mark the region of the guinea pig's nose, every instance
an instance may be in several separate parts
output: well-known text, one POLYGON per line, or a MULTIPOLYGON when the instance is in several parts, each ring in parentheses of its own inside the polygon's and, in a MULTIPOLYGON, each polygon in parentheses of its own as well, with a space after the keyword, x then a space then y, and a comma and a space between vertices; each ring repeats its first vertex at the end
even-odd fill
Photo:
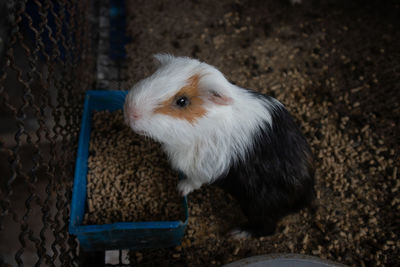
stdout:
POLYGON ((137 108, 134 107, 130 105, 127 105, 123 108, 125 108, 124 113, 125 121, 128 125, 133 123, 137 120, 140 119, 141 116, 137 109, 137 108))
POLYGON ((140 119, 141 116, 139 110, 138 112, 137 108, 133 107, 131 107, 128 112, 130 120, 133 121, 140 119))

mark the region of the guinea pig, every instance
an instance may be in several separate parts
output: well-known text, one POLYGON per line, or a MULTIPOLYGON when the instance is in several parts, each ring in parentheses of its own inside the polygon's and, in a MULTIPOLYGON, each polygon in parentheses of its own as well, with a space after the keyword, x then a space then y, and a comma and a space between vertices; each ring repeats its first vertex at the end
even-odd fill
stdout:
POLYGON ((183 57, 176 57, 166 54, 156 54, 155 58, 158 63, 158 68, 153 74, 134 85, 125 98, 124 109, 124 121, 136 132, 154 139, 161 143, 173 167, 185 174, 186 178, 178 183, 178 190, 184 196, 206 184, 217 184, 237 199, 248 221, 231 232, 232 237, 266 236, 274 233, 278 221, 287 214, 298 211, 311 203, 314 196, 314 176, 312 155, 309 145, 284 105, 274 98, 232 84, 215 67, 191 58, 183 57))

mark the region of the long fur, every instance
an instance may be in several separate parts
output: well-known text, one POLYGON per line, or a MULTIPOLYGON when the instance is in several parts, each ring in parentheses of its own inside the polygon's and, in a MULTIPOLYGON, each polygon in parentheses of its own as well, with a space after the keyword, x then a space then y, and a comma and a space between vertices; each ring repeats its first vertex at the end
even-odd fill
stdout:
POLYGON ((187 178, 179 184, 179 190, 185 195, 207 183, 215 183, 220 185, 238 199, 250 222, 244 227, 256 235, 272 233, 278 220, 287 213, 298 210, 309 202, 313 194, 313 179, 311 153, 307 143, 284 106, 277 100, 239 87, 228 82, 220 71, 209 65, 193 59, 166 55, 156 55, 159 65, 158 70, 151 76, 138 83, 128 94, 125 104, 125 116, 132 129, 155 139, 161 143, 171 162, 173 167, 185 173, 187 178), (187 81, 192 75, 200 75, 199 88, 207 97, 207 92, 215 91, 219 94, 227 97, 232 100, 227 105, 218 105, 204 97, 205 116, 197 119, 196 123, 192 123, 165 115, 152 113, 159 103, 174 95, 187 81), (141 119, 134 121, 129 119, 129 112, 132 107, 140 111, 141 119))
POLYGON ((260 125, 264 123, 271 124, 270 110, 272 111, 276 104, 272 102, 262 101, 252 93, 229 83, 220 72, 211 66, 189 58, 177 58, 171 59, 172 63, 158 55, 164 64, 150 77, 142 81, 133 88, 128 95, 126 102, 137 107, 145 117, 140 121, 133 128, 148 135, 162 143, 164 149, 168 155, 174 167, 184 172, 196 188, 205 183, 210 183, 228 171, 235 161, 245 159, 254 141, 254 137, 260 125), (156 108, 159 103, 175 94, 184 85, 188 78, 195 74, 200 74, 202 77, 199 83, 202 88, 218 89, 233 99, 232 104, 224 106, 214 105, 206 101, 207 114, 194 125, 186 121, 159 114, 152 114, 152 110, 156 108))
MULTIPOLYGON (((228 174, 217 179, 216 183, 225 189, 238 200, 248 220, 242 229, 256 236, 272 234, 279 219, 290 213, 295 212, 310 204, 314 196, 314 176, 312 162, 312 156, 309 146, 288 112, 283 106, 279 105, 272 111, 272 125, 266 124, 260 125, 251 150, 246 160, 239 161, 232 165, 228 174)), ((262 101, 276 101, 269 97, 258 95, 262 101)))

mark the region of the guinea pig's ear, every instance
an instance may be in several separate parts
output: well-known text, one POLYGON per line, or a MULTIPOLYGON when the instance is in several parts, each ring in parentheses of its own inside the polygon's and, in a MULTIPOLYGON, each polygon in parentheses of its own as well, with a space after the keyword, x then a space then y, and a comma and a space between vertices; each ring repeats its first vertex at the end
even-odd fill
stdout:
POLYGON ((215 104, 220 105, 230 105, 233 101, 233 99, 225 94, 223 92, 212 89, 208 90, 208 100, 209 100, 215 104))
POLYGON ((202 75, 198 75, 198 77, 201 77, 201 81, 199 82, 202 93, 205 98, 209 101, 217 105, 229 105, 233 103, 233 99, 234 98, 230 97, 229 90, 230 89, 225 87, 229 84, 221 74, 217 76, 213 75, 209 76, 207 73, 202 75))
POLYGON ((167 64, 171 62, 174 58, 175 57, 169 54, 164 54, 160 53, 158 54, 154 54, 153 57, 155 60, 157 66, 162 66, 167 64))

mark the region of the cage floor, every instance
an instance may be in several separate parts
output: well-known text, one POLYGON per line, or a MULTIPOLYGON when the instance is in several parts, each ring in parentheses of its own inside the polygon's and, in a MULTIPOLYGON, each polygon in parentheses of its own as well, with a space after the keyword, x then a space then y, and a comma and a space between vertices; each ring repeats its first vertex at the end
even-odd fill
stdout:
POLYGON ((269 253, 298 253, 312 255, 355 266, 397 265, 400 257, 400 185, 397 171, 399 167, 400 38, 398 13, 400 5, 395 1, 307 1, 293 6, 284 0, 256 1, 131 1, 127 2, 128 35, 134 40, 127 46, 128 59, 127 84, 132 85, 153 71, 151 54, 162 52, 194 57, 220 68, 227 78, 240 86, 257 90, 275 97, 287 106, 300 125, 312 147, 316 160, 316 181, 317 199, 314 208, 286 217, 280 224, 274 235, 257 239, 231 240, 224 234, 243 218, 234 200, 213 186, 205 186, 188 196, 190 215, 188 227, 182 246, 170 249, 135 251, 130 252, 130 264, 144 266, 218 266, 246 257, 269 253))

